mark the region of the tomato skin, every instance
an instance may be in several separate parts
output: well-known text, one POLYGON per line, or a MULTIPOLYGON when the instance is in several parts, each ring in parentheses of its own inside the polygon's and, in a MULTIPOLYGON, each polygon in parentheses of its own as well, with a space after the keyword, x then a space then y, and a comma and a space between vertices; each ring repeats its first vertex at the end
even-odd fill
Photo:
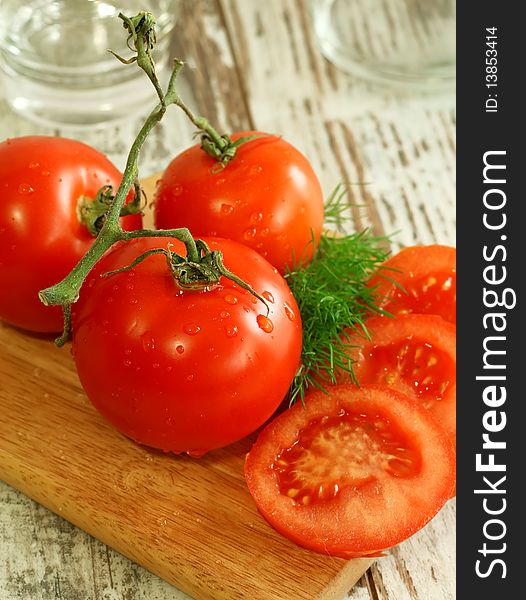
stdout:
POLYGON ((388 259, 379 273, 370 282, 370 287, 376 287, 376 293, 381 300, 379 306, 393 315, 413 313, 439 315, 451 323, 456 323, 456 248, 442 245, 427 245, 406 247, 388 259))
POLYGON ((256 250, 282 273, 296 261, 310 259, 321 234, 324 218, 323 193, 315 172, 305 157, 291 145, 279 137, 258 132, 243 132, 233 135, 232 140, 248 134, 261 136, 240 146, 234 159, 222 170, 215 169, 217 162, 196 145, 184 151, 172 160, 159 181, 155 201, 155 224, 157 228, 188 227, 193 234, 199 236, 217 236, 236 240, 256 250))
MULTIPOLYGON (((35 332, 48 333, 61 331, 63 324, 61 307, 46 307, 39 300, 37 292, 62 280, 86 252, 94 239, 85 227, 79 223, 76 213, 77 199, 83 195, 94 198, 99 188, 109 183, 117 190, 122 176, 116 167, 100 152, 76 140, 41 136, 30 136, 10 139, 0 143, 0 185, 2 197, 0 210, 0 319, 12 325, 35 332)), ((141 215, 131 215, 120 220, 126 230, 140 229, 142 222, 141 215)))
POLYGON ((381 384, 388 385, 406 394, 425 406, 446 430, 454 441, 456 434, 456 326, 435 315, 405 314, 394 317, 374 317, 367 320, 366 325, 372 340, 365 340, 363 336, 351 335, 348 343, 350 356, 357 361, 353 366, 354 373, 359 384, 381 384), (427 363, 436 359, 436 363, 429 367, 427 363), (429 375, 430 383, 423 383, 429 375), (443 392, 439 391, 442 385, 446 385, 443 392), (419 359, 414 357, 420 353, 419 359))
MULTIPOLYGON (((371 385, 359 387, 349 384, 330 387, 328 395, 316 389, 305 396, 305 408, 299 403, 280 415, 264 428, 246 458, 245 475, 248 488, 261 514, 277 531, 301 546, 322 553, 343 558, 378 555, 382 551, 399 543, 427 524, 449 498, 454 484, 455 465, 453 447, 447 435, 426 410, 398 391, 382 386, 371 385), (333 497, 321 502, 295 504, 294 499, 280 490, 276 458, 282 456, 284 449, 293 447, 310 424, 328 417, 337 419, 345 410, 364 416, 367 427, 374 430, 378 417, 391 424, 393 433, 402 439, 416 460, 414 469, 409 475, 395 476, 372 463, 371 478, 357 485, 343 485, 333 497)), ((369 460, 359 438, 338 438, 337 434, 325 438, 332 447, 322 443, 318 455, 314 449, 313 466, 323 466, 323 449, 329 453, 329 466, 340 463, 335 469, 345 469, 348 462, 356 460, 358 467, 369 460)), ((317 469, 312 476, 316 479, 319 473, 317 469)))
POLYGON ((301 348, 301 320, 296 303, 285 281, 270 264, 255 252, 231 240, 207 239, 211 249, 221 249, 225 266, 268 298, 272 331, 268 327, 266 307, 249 292, 223 277, 215 288, 208 291, 182 291, 175 284, 163 255, 150 256, 132 270, 101 278, 99 274, 126 266, 146 250, 173 244, 172 251, 183 254, 184 245, 170 238, 142 238, 117 246, 103 258, 81 292, 73 317, 73 351, 80 380, 91 402, 118 430, 139 443, 175 453, 187 452, 196 456, 238 440, 259 427, 275 410, 284 398, 299 364, 301 348))

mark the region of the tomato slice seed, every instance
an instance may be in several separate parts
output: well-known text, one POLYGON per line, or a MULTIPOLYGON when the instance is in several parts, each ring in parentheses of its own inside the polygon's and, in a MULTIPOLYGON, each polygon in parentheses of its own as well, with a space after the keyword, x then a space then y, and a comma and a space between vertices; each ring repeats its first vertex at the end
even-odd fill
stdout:
POLYGON ((384 308, 389 312, 396 314, 418 313, 441 314, 445 311, 444 317, 454 322, 454 308, 456 304, 456 276, 446 273, 441 276, 427 276, 412 280, 408 283, 404 282, 405 290, 397 289, 393 292, 390 302, 384 308), (444 309, 451 306, 451 310, 444 309))
POLYGON ((337 416, 325 416, 311 420, 300 432, 294 444, 278 453, 271 467, 276 474, 280 493, 292 499, 294 504, 304 506, 328 501, 334 498, 345 488, 357 489, 387 474, 393 477, 411 477, 419 473, 421 462, 420 455, 411 444, 388 420, 380 415, 370 415, 341 411, 337 416))
POLYGON ((360 381, 364 383, 385 383, 391 386, 401 379, 408 383, 424 405, 438 401, 442 399, 451 382, 447 377, 447 373, 455 370, 450 359, 445 353, 426 342, 420 342, 416 340, 405 341, 373 346, 367 355, 368 359, 365 371, 361 374, 360 381))

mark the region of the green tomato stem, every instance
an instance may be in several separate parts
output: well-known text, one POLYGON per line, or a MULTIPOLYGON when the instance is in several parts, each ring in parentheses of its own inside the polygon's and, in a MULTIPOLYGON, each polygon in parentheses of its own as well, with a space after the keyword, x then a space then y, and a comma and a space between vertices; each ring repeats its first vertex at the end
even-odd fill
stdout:
MULTIPOLYGON (((123 64, 136 63, 147 75, 157 91, 159 102, 146 119, 130 149, 122 179, 113 200, 107 197, 109 208, 103 216, 101 229, 91 246, 77 264, 63 280, 39 292, 39 299, 47 306, 62 305, 64 313, 64 332, 55 341, 56 345, 61 346, 68 340, 71 330, 71 305, 78 300, 83 283, 92 269, 109 248, 119 241, 127 241, 141 237, 171 237, 185 243, 186 258, 176 256, 179 264, 186 262, 197 265, 210 262, 212 253, 203 252, 203 245, 196 242, 188 229, 184 228, 165 230, 141 230, 125 232, 120 225, 119 218, 122 213, 129 190, 135 185, 136 199, 138 192, 138 160, 141 148, 152 129, 163 117, 169 104, 179 105, 196 125, 220 145, 228 143, 208 123, 205 119, 195 117, 178 96, 175 85, 177 76, 183 65, 182 61, 176 60, 165 95, 162 90, 155 71, 155 66, 151 53, 155 43, 155 20, 151 14, 141 11, 137 16, 130 18, 119 15, 129 33, 127 45, 136 55, 129 59, 125 59, 112 52, 123 64)), ((242 281, 224 267, 220 254, 212 262, 216 272, 203 269, 203 284, 207 283, 207 277, 216 282, 221 275, 225 275, 264 301, 249 285, 242 281)))

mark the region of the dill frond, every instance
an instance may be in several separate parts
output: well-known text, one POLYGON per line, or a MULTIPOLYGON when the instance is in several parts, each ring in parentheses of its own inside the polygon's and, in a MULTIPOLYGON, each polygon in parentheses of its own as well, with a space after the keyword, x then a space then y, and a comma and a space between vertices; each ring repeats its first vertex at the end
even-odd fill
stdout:
MULTIPOLYGON (((352 362, 345 350, 345 329, 360 331, 363 335, 368 336, 365 319, 375 313, 383 313, 376 303, 375 291, 367 286, 368 280, 386 259, 389 253, 385 248, 387 238, 372 235, 367 229, 361 232, 339 236, 329 233, 322 234, 317 249, 311 262, 286 273, 285 277, 299 306, 303 327, 302 365, 295 377, 289 391, 289 401, 292 405, 298 398, 303 401, 306 391, 311 387, 323 388, 323 383, 335 382, 335 373, 342 373, 355 382, 352 362)), ((336 204, 341 206, 340 192, 336 191, 336 204)))

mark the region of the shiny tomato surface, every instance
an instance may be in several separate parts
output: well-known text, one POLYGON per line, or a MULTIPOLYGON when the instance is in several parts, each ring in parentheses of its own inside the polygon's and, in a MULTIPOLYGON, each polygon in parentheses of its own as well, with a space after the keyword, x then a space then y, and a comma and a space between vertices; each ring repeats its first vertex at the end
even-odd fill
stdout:
POLYGON ((323 195, 317 176, 307 159, 295 148, 280 137, 259 132, 245 132, 232 135, 233 140, 245 135, 260 136, 240 146, 234 159, 222 169, 218 169, 218 163, 197 145, 186 150, 172 160, 159 181, 155 201, 155 222, 157 229, 188 227, 195 236, 217 236, 235 240, 256 250, 282 273, 294 263, 310 260, 321 233, 324 219, 323 195))
POLYGON ((453 446, 447 434, 425 409, 403 394, 386 386, 366 385, 359 387, 348 384, 330 387, 327 394, 318 390, 306 394, 304 407, 299 403, 279 415, 264 428, 246 458, 245 475, 248 487, 259 511, 276 530, 297 544, 321 553, 344 558, 378 555, 384 550, 401 542, 424 526, 440 509, 450 497, 454 485, 455 465, 453 446))
MULTIPOLYGON (((116 191, 122 176, 116 167, 100 152, 80 142, 70 139, 40 136, 30 136, 6 140, 0 144, 0 290, 0 319, 15 326, 37 332, 58 332, 62 330, 63 320, 61 307, 45 307, 38 298, 38 291, 62 280, 86 252, 94 238, 79 221, 76 207, 81 196, 93 198, 103 185, 112 185, 116 191)), ((140 214, 122 218, 121 223, 126 230, 140 229, 142 221, 140 214)))
POLYGON ((140 238, 117 246, 102 258, 83 287, 73 315, 73 352, 80 380, 91 402, 118 430, 139 443, 175 453, 187 452, 196 456, 238 440, 256 429, 270 417, 284 398, 299 365, 302 339, 301 320, 297 305, 284 279, 265 259, 252 250, 231 240, 207 239, 211 249, 221 251, 227 268, 253 287, 266 301, 269 311, 262 301, 224 276, 208 290, 181 290, 172 277, 164 255, 152 255, 130 270, 104 277, 99 275, 130 265, 136 257, 148 250, 159 247, 183 254, 184 246, 170 238, 140 238))

